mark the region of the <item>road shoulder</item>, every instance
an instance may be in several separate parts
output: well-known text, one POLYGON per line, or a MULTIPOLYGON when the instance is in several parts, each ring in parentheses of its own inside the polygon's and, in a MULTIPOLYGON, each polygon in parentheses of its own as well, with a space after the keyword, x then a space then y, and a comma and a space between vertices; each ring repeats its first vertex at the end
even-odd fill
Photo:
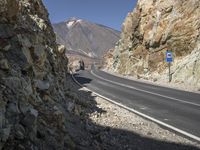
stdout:
MULTIPOLYGON (((183 145, 193 146, 199 148, 200 148, 200 144, 196 142, 189 140, 166 129, 153 122, 143 118, 136 114, 117 105, 99 96, 95 93, 91 91, 84 87, 80 89, 87 92, 90 91, 91 93, 91 97, 95 97, 94 100, 97 105, 98 109, 103 111, 97 112, 99 111, 94 111, 93 113, 89 114, 89 117, 95 125, 100 126, 102 126, 106 128, 113 129, 108 131, 110 132, 109 133, 114 130, 127 131, 129 132, 126 135, 126 131, 122 136, 118 134, 115 135, 115 139, 120 142, 124 139, 131 139, 133 135, 134 134, 138 135, 139 137, 143 137, 146 139, 150 139, 153 143, 159 141, 158 143, 171 143, 183 145)), ((132 139, 130 145, 135 144, 137 145, 138 139, 132 139)), ((103 138, 104 134, 108 134, 103 131, 103 133, 100 133, 103 138)), ((142 145, 146 145, 146 141, 145 139, 142 145)), ((106 139, 102 139, 100 140, 104 140, 106 139)), ((80 83, 79 86, 81 86, 80 83)))

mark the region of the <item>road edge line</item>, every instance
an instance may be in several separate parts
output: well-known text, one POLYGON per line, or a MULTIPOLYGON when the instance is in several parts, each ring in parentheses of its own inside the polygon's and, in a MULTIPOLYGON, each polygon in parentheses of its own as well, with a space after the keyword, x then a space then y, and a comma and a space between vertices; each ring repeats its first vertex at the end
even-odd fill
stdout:
POLYGON ((117 83, 117 82, 106 79, 103 78, 95 73, 93 72, 95 71, 91 71, 91 74, 96 77, 100 79, 114 84, 125 87, 136 90, 142 92, 147 93, 153 95, 160 96, 158 97, 166 98, 176 101, 187 104, 193 105, 199 107, 200 107, 200 104, 195 103, 186 101, 181 99, 175 98, 168 96, 153 92, 145 90, 138 88, 128 85, 126 85, 122 83, 117 83))
POLYGON ((71 73, 71 76, 74 82, 81 87, 86 89, 91 92, 100 97, 118 106, 138 115, 155 123, 157 123, 157 124, 167 128, 178 133, 183 135, 184 136, 194 140, 198 142, 200 142, 200 137, 198 137, 187 132, 177 128, 168 124, 158 120, 154 118, 144 114, 134 109, 117 102, 100 94, 97 93, 89 89, 85 86, 84 86, 77 81, 73 75, 73 73, 71 73))
POLYGON ((143 79, 144 80, 137 79, 139 80, 131 78, 125 78, 127 77, 119 74, 115 74, 111 72, 103 70, 98 69, 101 71, 110 75, 112 75, 116 77, 123 78, 121 79, 126 79, 132 81, 130 80, 137 82, 148 84, 155 86, 166 88, 172 89, 184 92, 186 92, 194 94, 200 94, 200 91, 190 91, 174 87, 173 87, 166 85, 160 85, 152 81, 150 81, 143 79))

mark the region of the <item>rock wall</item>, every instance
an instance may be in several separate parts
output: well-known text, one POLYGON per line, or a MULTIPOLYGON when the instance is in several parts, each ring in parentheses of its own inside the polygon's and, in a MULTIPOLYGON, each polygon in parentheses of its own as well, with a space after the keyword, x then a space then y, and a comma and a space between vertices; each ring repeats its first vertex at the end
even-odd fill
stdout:
POLYGON ((43 5, 41 0, 0 0, 0 149, 25 149, 29 150, 44 149, 64 149, 64 147, 70 148, 70 138, 68 135, 65 127, 67 118, 65 114, 66 110, 68 97, 66 97, 67 83, 67 59, 63 57, 65 52, 59 51, 56 44, 56 39, 49 20, 47 11, 43 5))
POLYGON ((200 86, 200 36, 200 0, 166 0, 168 1, 160 0, 138 0, 138 3, 134 11, 129 13, 123 24, 121 38, 114 50, 112 60, 113 58, 112 64, 108 61, 107 68, 122 74, 126 74, 141 78, 156 80, 163 79, 167 82, 167 67, 168 65, 165 61, 165 53, 167 49, 172 50, 174 59, 172 66, 172 81, 177 82, 200 86))

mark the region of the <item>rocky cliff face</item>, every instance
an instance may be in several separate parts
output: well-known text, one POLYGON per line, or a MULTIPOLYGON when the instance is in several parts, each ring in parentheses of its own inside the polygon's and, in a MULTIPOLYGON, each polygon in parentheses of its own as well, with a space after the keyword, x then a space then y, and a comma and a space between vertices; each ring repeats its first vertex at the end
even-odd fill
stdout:
POLYGON ((165 61, 165 53, 167 49, 172 50, 174 59, 172 66, 172 82, 183 82, 187 84, 191 84, 196 86, 200 86, 200 19, 200 0, 175 0, 177 1, 170 0, 166 1, 160 0, 139 0, 137 5, 133 12, 129 13, 123 25, 122 30, 121 38, 112 54, 113 56, 108 62, 107 66, 110 69, 122 74, 127 74, 141 78, 158 80, 163 78, 167 81, 167 64, 165 61), (112 63, 109 62, 111 60, 112 63))
POLYGON ((66 89, 67 79, 67 59, 63 57, 64 55, 62 51, 59 52, 56 43, 56 39, 48 18, 48 14, 41 1, 42 0, 0 0, 0 149, 64 149, 64 146, 70 147, 70 138, 66 133, 66 116, 65 112, 67 105, 66 89))

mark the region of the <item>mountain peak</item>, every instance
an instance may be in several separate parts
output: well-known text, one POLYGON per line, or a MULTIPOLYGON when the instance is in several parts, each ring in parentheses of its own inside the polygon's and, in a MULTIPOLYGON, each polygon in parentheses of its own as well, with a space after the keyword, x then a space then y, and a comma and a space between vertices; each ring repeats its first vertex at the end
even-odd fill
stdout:
POLYGON ((67 20, 79 20, 79 18, 75 17, 71 17, 67 20))
POLYGON ((73 17, 69 18, 69 19, 65 21, 67 27, 69 28, 73 27, 76 23, 80 23, 84 20, 74 17, 73 17))
POLYGON ((54 31, 56 32, 57 36, 57 42, 61 44, 66 46, 67 49, 77 51, 81 53, 86 54, 91 57, 98 57, 100 58, 106 51, 115 46, 115 44, 119 39, 120 33, 112 29, 105 26, 89 22, 89 21, 78 19, 73 17, 68 20, 69 21, 62 22, 59 24, 54 24, 54 31))

